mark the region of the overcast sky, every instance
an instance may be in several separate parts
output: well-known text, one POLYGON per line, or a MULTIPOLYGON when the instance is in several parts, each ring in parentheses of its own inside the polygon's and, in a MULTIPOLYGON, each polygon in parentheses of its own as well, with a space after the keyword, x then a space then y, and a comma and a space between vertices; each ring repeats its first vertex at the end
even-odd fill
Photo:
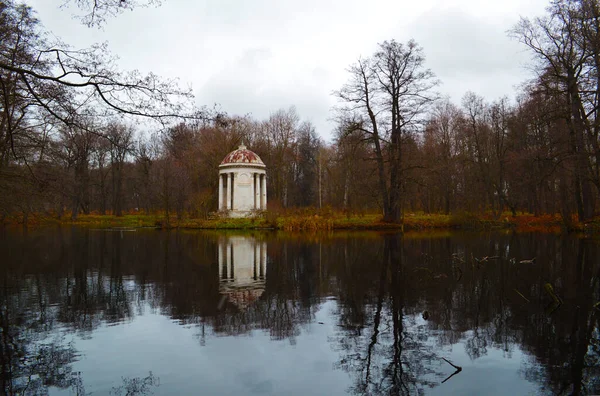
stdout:
POLYGON ((74 47, 87 47, 94 43, 107 41, 113 54, 118 55, 120 68, 152 72, 168 78, 178 77, 183 85, 192 85, 198 105, 218 104, 230 114, 249 114, 261 119, 280 108, 296 107, 301 118, 312 121, 319 134, 329 141, 334 124, 328 120, 335 98, 330 94, 345 82, 348 76, 344 70, 360 56, 369 56, 375 51, 377 43, 389 39, 405 42, 413 38, 424 48, 427 64, 442 82, 439 91, 458 103, 465 92, 471 90, 491 101, 503 96, 513 97, 518 85, 532 75, 528 69, 529 55, 521 45, 505 33, 523 16, 532 17, 542 15, 549 0, 294 0, 165 0, 159 8, 140 8, 109 20, 103 29, 85 27, 72 17, 73 11, 58 9, 63 0, 28 0, 47 29, 74 47))

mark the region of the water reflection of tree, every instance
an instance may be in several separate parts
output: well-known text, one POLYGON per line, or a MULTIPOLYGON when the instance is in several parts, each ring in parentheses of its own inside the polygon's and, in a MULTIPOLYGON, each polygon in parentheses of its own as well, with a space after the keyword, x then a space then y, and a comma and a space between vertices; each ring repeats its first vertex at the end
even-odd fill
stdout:
POLYGON ((118 232, 108 233, 102 233, 95 235, 91 244, 89 234, 78 236, 71 241, 74 245, 64 254, 66 259, 71 265, 59 283, 61 293, 58 318, 62 322, 68 324, 70 328, 85 336, 103 323, 114 323, 131 318, 133 314, 131 303, 133 292, 124 278, 124 270, 122 266, 123 257, 122 250, 123 240, 118 232))
POLYGON ((566 307, 561 307, 548 316, 547 312, 541 311, 531 316, 530 323, 532 331, 524 333, 524 346, 543 364, 542 368, 532 358, 524 370, 525 377, 542 384, 542 390, 563 395, 595 394, 600 392, 600 350, 599 311, 593 307, 600 298, 599 288, 600 268, 597 262, 598 247, 583 240, 571 241, 563 240, 557 250, 562 264, 551 276, 564 285, 575 284, 574 288, 563 287, 558 290, 563 293, 566 307))
MULTIPOLYGON (((440 383, 443 377, 436 373, 440 356, 433 354, 431 344, 437 349, 461 343, 473 361, 487 354, 490 348, 502 350, 506 358, 511 358, 516 344, 529 354, 531 363, 521 369, 525 377, 539 384, 543 392, 578 394, 598 391, 598 310, 592 307, 600 299, 598 281, 600 267, 597 244, 574 238, 559 238, 549 235, 496 235, 485 243, 479 238, 473 240, 460 237, 416 240, 406 239, 396 248, 388 238, 383 245, 374 245, 347 253, 338 250, 337 257, 352 257, 335 271, 339 284, 340 305, 338 314, 340 331, 333 339, 342 356, 340 367, 352 373, 355 379, 354 393, 416 393, 420 389, 440 383), (545 283, 551 283, 564 300, 564 306, 549 316, 545 308, 551 300, 545 290, 545 283), (519 264, 520 260, 537 257, 536 264, 519 264), (425 312, 428 320, 425 325, 417 320, 420 312, 425 312), (393 373, 403 373, 404 377, 393 383, 393 373)), ((351 244, 341 244, 347 250, 351 244)))
POLYGON ((1 378, 4 394, 12 395, 23 394, 46 394, 48 387, 66 388, 72 386, 77 378, 70 365, 76 357, 76 352, 72 344, 67 342, 63 336, 55 334, 52 330, 52 311, 42 300, 38 300, 41 311, 30 310, 29 304, 33 302, 26 291, 17 291, 9 286, 5 271, 0 292, 0 364, 2 368, 1 378))
POLYGON ((145 377, 136 377, 132 378, 126 377, 122 377, 122 383, 120 386, 112 388, 110 394, 118 396, 138 396, 149 395, 153 393, 153 388, 160 386, 160 379, 151 372, 145 377))
POLYGON ((71 387, 76 394, 85 394, 81 377, 72 371, 72 363, 78 358, 73 342, 69 342, 69 333, 75 332, 84 337, 89 336, 93 330, 103 323, 109 323, 131 317, 130 308, 131 289, 123 277, 121 269, 120 240, 114 236, 110 239, 113 245, 108 249, 106 237, 96 238, 91 245, 88 232, 74 235, 60 231, 52 234, 25 233, 20 235, 7 234, 0 247, 1 255, 7 259, 0 268, 0 362, 2 366, 2 389, 4 394, 47 394, 50 387, 67 388, 71 387), (109 262, 108 269, 104 264, 105 260, 109 262))
POLYGON ((340 278, 340 293, 344 298, 340 305, 340 321, 342 330, 334 338, 342 356, 339 366, 353 375, 354 381, 351 392, 357 394, 416 394, 424 387, 433 385, 431 379, 435 374, 433 360, 435 356, 432 345, 427 344, 427 336, 423 330, 407 312, 405 298, 410 284, 403 262, 403 246, 400 238, 396 236, 386 236, 381 251, 370 251, 363 255, 354 256, 360 259, 371 258, 367 263, 353 262, 354 266, 344 268, 343 275, 350 277, 350 283, 345 285, 346 277, 340 278), (352 296, 368 296, 369 301, 364 306, 366 310, 357 312, 357 305, 352 296), (354 287, 361 287, 375 286, 371 292, 355 294, 354 287), (353 274, 358 272, 364 275, 357 285, 353 274), (367 266, 378 269, 378 275, 374 270, 369 271, 367 266), (367 280, 364 276, 366 271, 370 275, 367 280))

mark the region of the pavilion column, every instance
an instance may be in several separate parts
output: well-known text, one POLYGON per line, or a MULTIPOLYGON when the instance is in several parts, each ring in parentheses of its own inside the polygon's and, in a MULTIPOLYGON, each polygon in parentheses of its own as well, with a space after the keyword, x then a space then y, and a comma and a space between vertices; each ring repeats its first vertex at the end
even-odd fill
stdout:
POLYGON ((264 202, 262 193, 264 180, 263 179, 263 175, 261 174, 258 175, 259 181, 259 208, 260 210, 264 210, 264 206, 263 202, 264 202))
POLYGON ((230 181, 229 185, 231 186, 230 197, 230 209, 233 210, 234 210, 235 193, 234 188, 234 173, 232 172, 228 175, 230 175, 229 181, 230 181))
POLYGON ((255 208, 258 210, 262 209, 261 208, 261 183, 260 174, 256 173, 256 180, 255 199, 255 208))
POLYGON ((223 206, 224 191, 223 190, 223 178, 222 174, 219 174, 219 178, 218 197, 218 210, 220 211, 224 209, 223 206))
POLYGON ((262 203, 261 208, 263 210, 267 210, 267 197, 266 178, 266 174, 264 174, 260 176, 262 181, 261 186, 261 193, 262 197, 261 202, 262 203))
POLYGON ((229 173, 225 173, 224 175, 226 179, 226 187, 225 185, 226 191, 224 210, 229 210, 231 209, 230 204, 231 206, 231 183, 229 175, 231 175, 229 173))
POLYGON ((258 173, 254 173, 254 209, 256 210, 260 210, 260 174, 258 173))

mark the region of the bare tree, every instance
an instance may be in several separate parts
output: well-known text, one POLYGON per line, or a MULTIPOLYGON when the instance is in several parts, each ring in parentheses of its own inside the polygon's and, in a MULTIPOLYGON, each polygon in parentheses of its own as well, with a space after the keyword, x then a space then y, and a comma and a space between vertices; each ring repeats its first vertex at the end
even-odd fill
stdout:
MULTIPOLYGON (((106 138, 106 134, 98 125, 119 117, 141 117, 158 121, 161 127, 179 119, 206 120, 208 112, 194 110, 191 89, 181 89, 175 79, 165 80, 153 74, 143 75, 136 71, 130 72, 119 71, 115 58, 108 51, 106 45, 95 45, 88 49, 76 50, 50 36, 35 17, 31 7, 12 0, 0 1, 0 185, 10 186, 16 191, 15 181, 20 178, 25 185, 42 188, 46 182, 36 173, 41 171, 51 145, 61 141, 67 142, 54 132, 59 129, 81 133, 89 133, 106 138)), ((147 1, 75 0, 79 7, 90 7, 95 21, 99 22, 113 11, 158 3, 152 0, 147 1)), ((75 199, 71 206, 80 206, 75 199)))
MULTIPOLYGON (((458 138, 460 126, 462 122, 462 112, 446 98, 435 106, 426 127, 424 134, 423 149, 427 168, 430 174, 426 187, 428 193, 426 199, 427 203, 432 199, 429 195, 436 195, 442 202, 443 213, 450 214, 457 187, 461 183, 457 180, 458 174, 456 164, 458 160, 458 138)), ((429 209, 434 211, 434 203, 429 203, 429 209)))
MULTIPOLYGON (((575 194, 579 219, 586 220, 594 215, 594 197, 591 190, 592 164, 588 159, 589 153, 588 144, 597 149, 597 134, 600 129, 597 118, 598 106, 598 67, 600 54, 597 43, 590 45, 597 38, 599 12, 597 2, 590 0, 554 0, 548 9, 548 16, 532 19, 523 18, 511 33, 528 47, 534 54, 539 62, 540 76, 544 75, 546 79, 555 82, 551 87, 554 95, 563 96, 565 100, 566 120, 569 125, 575 174, 575 194)), ((600 190, 600 183, 596 184, 600 190)))
POLYGON ((273 193, 273 198, 272 202, 277 201, 284 207, 288 206, 289 195, 293 178, 294 153, 298 137, 298 127, 300 119, 295 107, 291 107, 287 110, 281 109, 271 114, 268 120, 262 122, 263 139, 265 140, 268 150, 264 159, 270 164, 271 170, 269 177, 270 179, 270 188, 273 193))
POLYGON ((71 4, 76 5, 83 14, 77 15, 82 23, 90 27, 103 25, 107 19, 117 16, 127 10, 132 10, 138 7, 159 6, 163 2, 160 0, 64 0, 62 7, 65 7, 71 4))
POLYGON ((71 216, 72 220, 76 220, 80 209, 89 214, 89 207, 90 167, 91 157, 97 143, 98 136, 84 130, 73 128, 63 128, 61 132, 65 149, 66 159, 70 173, 68 184, 63 188, 70 193, 71 209, 71 216))
POLYGON ((123 202, 123 182, 124 168, 127 156, 133 153, 134 148, 133 133, 133 128, 120 124, 111 124, 107 130, 107 134, 111 142, 110 154, 111 162, 112 183, 113 201, 113 211, 116 216, 122 216, 123 202))
MULTIPOLYGON (((47 34, 35 18, 30 7, 9 1, 0 4, 0 34, 2 38, 0 49, 0 85, 3 102, 3 140, 13 142, 15 123, 24 118, 24 112, 35 114, 48 114, 63 124, 85 128, 77 122, 83 116, 94 116, 109 117, 117 115, 141 116, 167 123, 180 118, 202 118, 206 113, 195 111, 191 102, 192 96, 191 90, 179 88, 175 79, 162 79, 154 74, 141 75, 138 71, 124 72, 118 70, 115 57, 111 55, 105 44, 93 46, 87 49, 75 50, 61 42, 49 42, 47 34), (15 108, 14 104, 27 98, 26 104, 15 108), (11 113, 10 108, 17 110, 16 114, 11 113)), ((94 7, 114 6, 118 3, 124 5, 132 2, 94 1, 94 7)))
POLYGON ((334 93, 344 104, 339 109, 340 121, 350 126, 349 131, 357 130, 363 133, 373 146, 374 154, 378 167, 379 188, 383 203, 384 221, 395 222, 403 222, 402 194, 403 182, 403 144, 405 140, 421 126, 426 109, 437 97, 431 90, 438 84, 433 73, 424 67, 425 60, 422 48, 413 39, 404 45, 393 40, 380 43, 378 50, 371 58, 361 59, 349 68, 350 80, 338 91, 334 93))

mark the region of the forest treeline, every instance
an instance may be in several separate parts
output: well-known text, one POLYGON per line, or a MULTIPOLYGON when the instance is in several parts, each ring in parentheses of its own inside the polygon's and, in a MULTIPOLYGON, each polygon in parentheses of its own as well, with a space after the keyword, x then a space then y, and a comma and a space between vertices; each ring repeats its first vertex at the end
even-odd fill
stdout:
POLYGON ((323 142, 313 124, 303 120, 294 107, 275 109, 267 119, 229 115, 224 112, 186 108, 190 93, 153 75, 117 72, 103 46, 74 52, 61 42, 51 42, 31 8, 24 4, 3 0, 0 9, 0 218, 25 218, 33 214, 76 217, 80 213, 168 212, 179 216, 206 217, 217 209, 218 166, 224 156, 243 142, 267 164, 269 207, 274 210, 296 207, 326 207, 359 213, 380 211, 386 221, 399 222, 407 210, 443 213, 484 212, 500 216, 503 212, 560 213, 566 221, 592 219, 600 210, 600 122, 598 118, 600 91, 600 8, 596 0, 552 0, 544 16, 519 21, 509 33, 532 53, 536 77, 523 83, 514 97, 488 101, 475 92, 466 92, 459 104, 437 94, 439 82, 426 64, 425 51, 415 42, 383 41, 371 56, 362 57, 348 68, 348 81, 334 93, 339 102, 331 116, 337 121, 332 143, 323 142), (157 120, 160 127, 132 121, 134 117, 157 120))

